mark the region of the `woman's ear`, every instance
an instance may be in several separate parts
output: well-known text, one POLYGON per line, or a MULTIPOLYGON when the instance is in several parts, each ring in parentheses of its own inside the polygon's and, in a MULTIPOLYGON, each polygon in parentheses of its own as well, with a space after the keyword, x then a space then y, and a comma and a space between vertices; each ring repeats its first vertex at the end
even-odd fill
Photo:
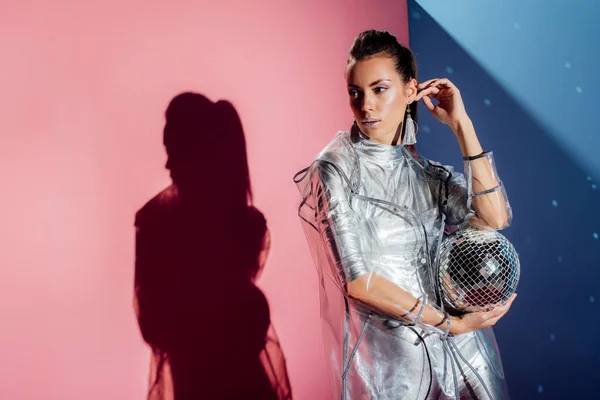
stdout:
POLYGON ((417 83, 416 79, 411 79, 406 85, 407 104, 410 104, 414 102, 416 98, 417 94, 417 83))

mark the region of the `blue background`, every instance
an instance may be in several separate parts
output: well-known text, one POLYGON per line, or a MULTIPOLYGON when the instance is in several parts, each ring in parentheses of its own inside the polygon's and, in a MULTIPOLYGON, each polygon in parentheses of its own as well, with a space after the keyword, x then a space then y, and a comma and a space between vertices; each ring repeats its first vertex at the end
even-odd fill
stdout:
MULTIPOLYGON (((592 95, 600 91, 600 24, 600 2, 588 1, 540 0, 462 1, 409 0, 410 46, 417 56, 421 81, 436 77, 449 77, 459 88, 485 150, 494 150, 500 176, 504 182, 514 213, 513 225, 502 232, 512 241, 519 253, 522 269, 517 298, 510 312, 495 327, 512 399, 551 399, 600 398, 596 387, 600 378, 600 274, 600 156, 600 136, 596 131, 598 112, 592 95)), ((463 169, 456 139, 448 127, 442 125, 421 105, 419 111, 419 151, 426 157, 463 169)))

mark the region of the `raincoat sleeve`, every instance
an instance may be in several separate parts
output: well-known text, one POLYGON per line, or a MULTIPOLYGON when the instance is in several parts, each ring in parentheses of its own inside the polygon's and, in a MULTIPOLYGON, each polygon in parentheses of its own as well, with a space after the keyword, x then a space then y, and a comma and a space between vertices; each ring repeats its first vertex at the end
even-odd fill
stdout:
POLYGON ((337 280, 340 288, 369 271, 368 263, 366 262, 358 228, 357 217, 349 201, 349 185, 344 182, 343 173, 339 172, 333 164, 323 162, 316 165, 314 188, 314 192, 317 197, 316 201, 317 209, 317 227, 332 265, 336 265, 337 280))
POLYGON ((313 173, 312 191, 314 198, 316 228, 320 236, 320 241, 325 247, 325 252, 328 258, 328 265, 333 267, 333 278, 345 295, 364 304, 374 312, 404 324, 415 325, 431 333, 448 334, 450 328, 448 324, 449 317, 434 306, 428 304, 425 298, 418 299, 377 273, 376 269, 370 264, 361 239, 366 233, 360 231, 359 217, 353 209, 351 198, 351 186, 345 175, 332 164, 320 162, 313 173))
POLYGON ((470 226, 482 229, 494 229, 499 230, 509 227, 512 221, 512 210, 503 184, 498 175, 492 152, 485 152, 477 156, 464 158, 464 166, 465 174, 451 173, 448 183, 447 205, 445 211, 447 224, 463 228, 470 226))

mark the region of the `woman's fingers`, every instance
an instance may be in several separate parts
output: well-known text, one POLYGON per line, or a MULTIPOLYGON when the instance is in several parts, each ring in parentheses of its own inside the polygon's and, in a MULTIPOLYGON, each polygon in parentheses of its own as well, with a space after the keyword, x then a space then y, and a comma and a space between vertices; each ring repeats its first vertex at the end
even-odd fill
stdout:
POLYGON ((500 319, 508 312, 508 308, 506 309, 505 309, 499 314, 492 318, 487 320, 484 324, 485 328, 486 327, 494 326, 497 322, 500 319))
POLYGON ((438 94, 440 91, 437 87, 430 87, 420 91, 416 96, 415 100, 418 101, 425 97, 425 96, 434 95, 438 94))
POLYGON ((514 295, 511 299, 504 304, 496 307, 492 310, 491 309, 491 314, 490 318, 496 318, 496 317, 504 315, 509 310, 514 299, 514 295))
POLYGON ((431 79, 427 81, 423 82, 417 86, 418 88, 435 87, 440 87, 456 88, 456 87, 449 79, 445 78, 434 78, 436 79, 431 79))
POLYGON ((431 79, 423 82, 418 85, 417 87, 419 88, 423 88, 428 86, 432 83, 439 79, 440 78, 434 78, 436 79, 431 79))
POLYGON ((496 322, 506 314, 509 310, 513 302, 516 297, 516 294, 513 294, 509 300, 504 304, 493 309, 487 312, 485 316, 486 320, 484 324, 489 327, 495 325, 496 322))
POLYGON ((435 86, 439 87, 456 88, 456 87, 450 80, 446 78, 442 78, 435 81, 435 86))
POLYGON ((516 293, 511 296, 511 298, 503 305, 499 307, 504 307, 508 310, 512 305, 513 302, 517 296, 517 294, 516 293))
POLYGON ((434 105, 432 101, 429 97, 426 96, 422 98, 423 102, 430 112, 434 110, 436 106, 434 105))

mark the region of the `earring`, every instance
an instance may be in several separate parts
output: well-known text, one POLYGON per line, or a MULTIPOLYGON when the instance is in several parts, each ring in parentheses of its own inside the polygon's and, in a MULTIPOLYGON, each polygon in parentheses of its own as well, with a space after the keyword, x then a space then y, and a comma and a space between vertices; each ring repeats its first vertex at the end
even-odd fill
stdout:
POLYGON ((407 106, 406 116, 405 121, 404 133, 402 141, 402 145, 413 145, 417 142, 416 137, 418 129, 418 126, 411 116, 410 106, 407 106))

